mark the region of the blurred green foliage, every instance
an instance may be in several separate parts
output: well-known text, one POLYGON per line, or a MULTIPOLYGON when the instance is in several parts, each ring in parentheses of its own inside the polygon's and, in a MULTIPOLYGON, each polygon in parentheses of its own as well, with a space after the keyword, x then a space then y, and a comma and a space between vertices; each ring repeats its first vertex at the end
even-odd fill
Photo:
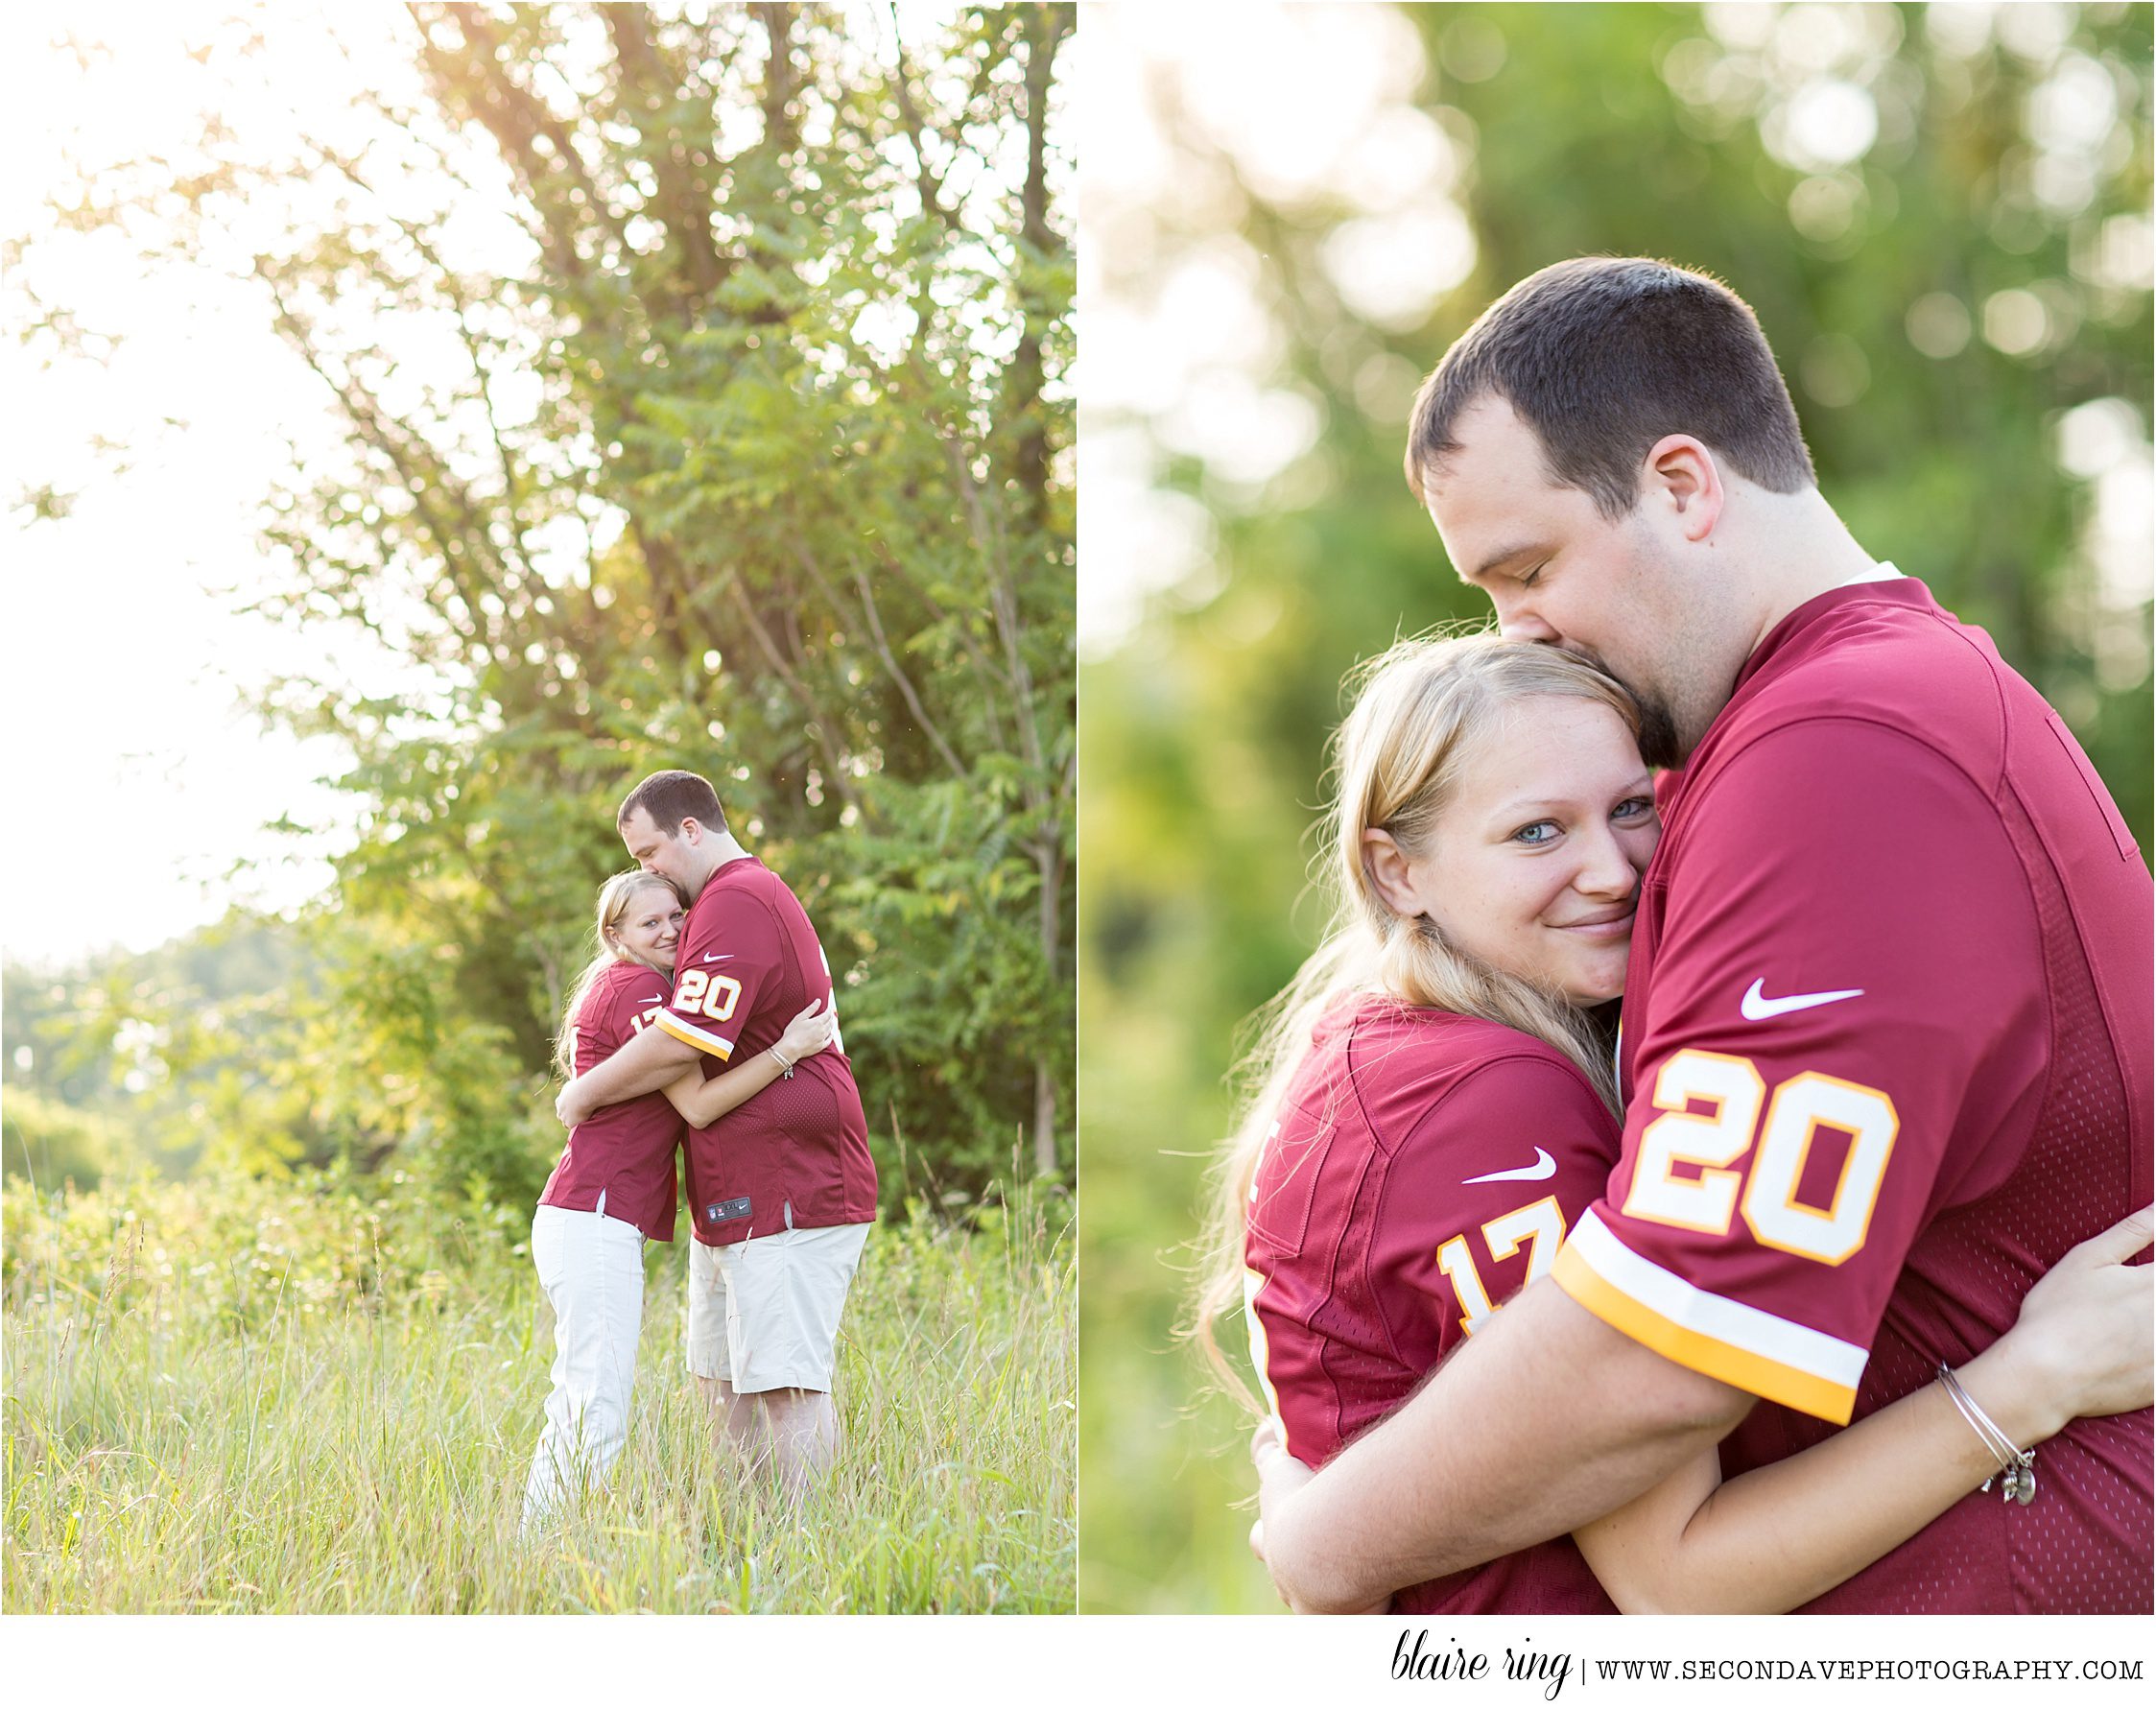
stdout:
MULTIPOLYGON (((8 1250, 0 1279, 11 1312, 91 1298, 106 1312, 185 1310, 234 1328, 257 1328, 282 1311, 336 1317, 347 1311, 422 1305, 438 1296, 453 1272, 460 1287, 506 1296, 527 1286, 529 1214, 519 1208, 444 1203, 403 1171, 367 1181, 344 1170, 299 1170, 279 1177, 205 1172, 194 1181, 163 1182, 138 1169, 117 1173, 96 1189, 53 1191, 12 1179, 6 1186, 8 1250)), ((666 1249, 653 1244, 649 1256, 663 1265, 666 1249)))
MULTIPOLYGON (((678 766, 711 777, 736 832, 800 894, 829 954, 888 1202, 928 1191, 964 1204, 1014 1172, 1068 1179, 1075 1128, 1072 273, 1052 110, 1070 6, 963 7, 919 36, 816 7, 447 6, 410 9, 421 100, 376 100, 356 154, 332 124, 286 159, 214 122, 155 158, 85 167, 52 242, 127 238, 156 259, 247 274, 286 344, 319 376, 345 451, 270 498, 263 547, 290 572, 261 609, 387 653, 393 688, 350 676, 265 685, 267 719, 344 745, 361 822, 327 902, 289 928, 235 920, 180 954, 89 969, 9 1018, 10 1039, 95 1084, 43 1089, 133 1118, 138 1151, 168 1167, 402 1166, 454 1198, 529 1203, 559 1149, 544 1067, 603 877, 628 865, 612 814, 639 776, 678 766), (202 964, 264 942, 275 952, 249 976, 202 964)), ((234 25, 197 56, 213 75, 246 76, 246 29, 234 25)), ((94 1166, 86 1137, 54 1133, 51 1169, 94 1166)), ((313 853, 318 827, 284 826, 313 853)))
POLYGON ((1154 95, 1173 150, 1156 209, 1118 216, 1128 265, 1102 257, 1110 297, 1144 304, 1187 257, 1245 276, 1274 336, 1263 385, 1301 399, 1317 422, 1311 447, 1268 480, 1232 479, 1155 420, 1087 418, 1150 435, 1162 487, 1201 504, 1214 531, 1208 581, 1172 589, 1132 631, 1085 662, 1080 1022, 1084 1045, 1083 1606, 1104 1612, 1277 1607, 1245 1547, 1244 1421, 1173 1339, 1206 1156, 1232 1118, 1223 1083, 1238 1022, 1277 990, 1314 942, 1318 920, 1296 906, 1342 672, 1401 633, 1488 613, 1455 579, 1399 471, 1412 383, 1494 296, 1534 269, 1577 253, 1655 253, 1718 274, 1751 301, 1788 373, 1826 494, 1869 552, 1925 579, 1947 607, 1978 624, 2070 719, 2146 851, 2151 813, 2147 534, 2150 9, 1844 7, 1406 7, 1429 69, 1412 105, 1434 117, 1454 164, 1450 191, 1474 237, 1472 272, 1423 312, 1380 323, 1356 311, 1335 235, 1369 213, 1342 187, 1271 200, 1194 102, 1154 95), (1869 145, 1830 165, 1804 130, 1822 98, 1876 125, 1869 145), (2105 479, 2078 434, 2094 425, 2113 434, 2105 479))

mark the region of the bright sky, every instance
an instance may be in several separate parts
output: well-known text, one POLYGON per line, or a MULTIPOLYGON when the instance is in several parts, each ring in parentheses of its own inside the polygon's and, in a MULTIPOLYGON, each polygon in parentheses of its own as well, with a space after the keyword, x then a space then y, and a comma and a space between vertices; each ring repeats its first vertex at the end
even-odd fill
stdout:
MULTIPOLYGON (((329 870, 260 827, 284 813, 305 822, 349 823, 350 805, 315 780, 343 769, 337 747, 269 734, 238 705, 238 690, 320 662, 325 645, 234 612, 271 575, 254 539, 257 507, 290 462, 287 440, 320 456, 337 444, 320 388, 272 334, 259 297, 233 280, 170 266, 146 273, 119 243, 53 245, 12 271, 4 299, 12 332, 24 310, 19 286, 71 309, 85 325, 125 335, 107 365, 69 361, 47 368, 14 338, 0 345, 0 459, 7 498, 48 485, 78 495, 65 519, 32 522, 22 509, 0 517, 6 641, 0 643, 0 791, 7 825, 0 874, 0 946, 12 959, 53 962, 111 943, 143 949, 214 918, 243 895, 284 907, 320 890, 329 870), (229 876, 240 861, 270 863, 244 878, 229 876), (126 447, 101 459, 97 439, 126 447)), ((166 149, 186 138, 201 82, 182 47, 230 7, 171 6, 0 10, 0 64, 9 68, 0 111, 0 233, 41 230, 43 202, 67 180, 68 151, 95 159, 166 149), (112 50, 93 78, 48 36, 63 26, 112 50)), ((390 36, 402 12, 344 8, 339 28, 355 57, 336 53, 314 9, 291 8, 272 17, 264 62, 281 97, 237 101, 223 114, 243 136, 289 134, 295 98, 318 109, 344 103, 365 76, 395 74, 390 36)))
MULTIPOLYGON (((273 334, 260 292, 206 267, 143 266, 117 233, 36 242, 0 285, 11 331, 26 313, 25 292, 123 340, 109 361, 43 364, 41 351, 0 341, 0 388, 12 405, 0 422, 0 497, 52 487, 75 496, 64 518, 33 522, 26 508, 1 513, 0 793, 8 825, 0 881, 0 949, 12 959, 59 962, 109 944, 143 950, 217 917, 236 899, 286 908, 322 890, 358 804, 319 782, 346 769, 339 745, 264 731, 240 696, 282 673, 384 689, 410 676, 353 633, 296 632, 237 612, 285 573, 256 543, 260 505, 294 463, 337 463, 340 440, 325 391, 273 334), (304 846, 262 828, 282 815, 324 832, 304 846)), ((276 157, 299 133, 327 131, 352 153, 370 123, 351 111, 360 91, 413 91, 410 14, 395 6, 180 4, 0 9, 0 237, 50 234, 49 199, 70 196, 71 163, 188 154, 212 82, 190 48, 259 35, 261 47, 213 105, 251 158, 276 157), (53 36, 92 44, 90 67, 53 36)), ((384 336, 407 388, 432 383, 440 332, 402 326, 384 336)), ((468 265, 512 273, 485 209, 459 207, 468 265)), ((917 44, 949 25, 950 0, 905 0, 897 24, 917 44)), ((856 2, 848 24, 869 57, 888 56, 890 11, 856 2)), ((282 203, 249 205, 243 243, 270 248, 293 213, 282 203)))
POLYGON ((1236 196, 1173 142, 1164 114, 1176 108, 1232 157, 1247 184, 1284 204, 1339 197, 1359 211, 1328 243, 1328 268, 1356 309, 1376 323, 1419 324, 1437 297, 1472 271, 1475 240, 1452 197, 1456 153, 1435 119, 1410 103, 1426 76, 1421 42, 1410 21, 1386 6, 1088 6, 1073 63, 1083 227, 1078 248, 1083 382, 1080 404, 1078 644, 1082 656, 1111 652, 1162 595, 1197 602, 1212 592, 1213 518, 1196 499, 1156 487, 1162 448, 1201 458, 1217 480, 1255 495, 1311 448, 1320 428, 1316 409, 1296 392, 1267 384, 1282 351, 1282 331, 1261 295, 1259 261, 1222 215, 1221 198, 1236 196), (1203 244, 1189 244, 1190 230, 1214 232, 1203 244))

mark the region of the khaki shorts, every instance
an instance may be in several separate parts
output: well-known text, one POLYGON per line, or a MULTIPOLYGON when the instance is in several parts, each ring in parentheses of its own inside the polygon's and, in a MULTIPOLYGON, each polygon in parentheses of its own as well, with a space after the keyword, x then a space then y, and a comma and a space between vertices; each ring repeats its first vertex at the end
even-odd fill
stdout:
POLYGON ((693 1375, 727 1382, 739 1394, 791 1389, 830 1391, 837 1332, 846 1294, 871 1224, 865 1223, 790 1230, 717 1246, 691 1239, 688 1294, 687 1358, 693 1375))

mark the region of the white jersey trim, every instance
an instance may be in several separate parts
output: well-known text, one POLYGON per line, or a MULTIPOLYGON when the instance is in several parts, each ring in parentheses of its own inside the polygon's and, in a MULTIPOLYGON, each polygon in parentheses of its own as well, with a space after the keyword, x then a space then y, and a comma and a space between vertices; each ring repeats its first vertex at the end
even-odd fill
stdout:
POLYGON ((1840 1389, 1855 1390, 1869 1359, 1868 1349, 1697 1287, 1630 1249, 1590 1210, 1583 1215, 1567 1244, 1574 1253, 1608 1284, 1677 1327, 1788 1368, 1802 1371, 1840 1389))
POLYGON ((735 1049, 734 1042, 692 1025, 670 1008, 662 1008, 653 1018, 652 1024, 683 1043, 724 1059, 729 1059, 735 1049))

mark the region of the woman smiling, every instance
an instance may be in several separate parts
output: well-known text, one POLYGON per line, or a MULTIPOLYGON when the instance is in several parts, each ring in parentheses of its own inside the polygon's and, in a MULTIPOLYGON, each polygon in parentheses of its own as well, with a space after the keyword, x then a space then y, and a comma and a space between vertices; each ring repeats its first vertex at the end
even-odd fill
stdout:
MULTIPOLYGON (((1659 830, 1635 705, 1617 683, 1562 649, 1488 637, 1402 643, 1373 666, 1337 742, 1338 782, 1325 848, 1337 916, 1325 941, 1275 1005, 1254 1058, 1260 1089, 1224 1160, 1214 1225, 1215 1267, 1197 1310, 1207 1347, 1216 1319, 1241 1297, 1270 1423, 1259 1462, 1278 1494, 1387 1414, 1516 1290, 1548 1273, 1573 1222, 1603 1193, 1620 1150, 1611 1002, 1623 991, 1636 900, 1659 830)), ((2120 1261, 2146 1239, 2129 1223, 2071 1252, 2027 1296, 2015 1330, 1955 1372, 1813 1449, 1723 1484, 1713 1451, 1622 1510, 1577 1532, 1398 1593, 1393 1605, 1407 1612, 1773 1611, 1808 1602, 1911 1535, 2000 1468, 1966 1405, 2018 1445, 2045 1439, 2073 1416, 2131 1410, 2150 1403, 2147 1300, 2120 1286, 2120 1261)))
MULTIPOLYGON (((542 1193, 533 1226, 532 1248, 540 1282, 556 1312, 556 1353, 545 1418, 525 1488, 523 1526, 528 1534, 553 1518, 574 1487, 604 1483, 625 1443, 644 1294, 643 1242, 672 1240, 675 1214, 675 1157, 686 1124, 705 1127, 833 1041, 834 1012, 813 1004, 790 1024, 778 1044, 707 1080, 696 1066, 660 1091, 604 1106, 575 1127, 542 1193)), ((684 908, 681 894, 668 878, 639 869, 611 877, 599 893, 595 930, 598 950, 574 985, 557 1043, 556 1063, 565 1076, 584 1072, 614 1054, 668 1002, 684 908)))

